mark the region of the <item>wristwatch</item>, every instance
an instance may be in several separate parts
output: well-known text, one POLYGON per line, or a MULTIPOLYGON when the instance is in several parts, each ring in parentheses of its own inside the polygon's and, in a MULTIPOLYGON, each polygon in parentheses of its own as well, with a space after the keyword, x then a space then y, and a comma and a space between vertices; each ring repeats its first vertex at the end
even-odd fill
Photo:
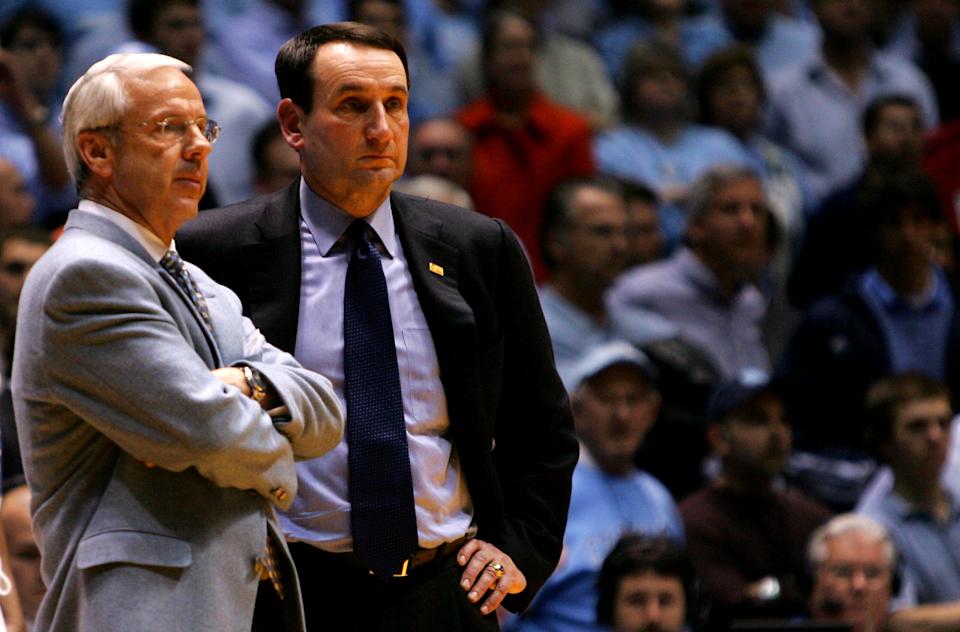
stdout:
POLYGON ((263 403, 267 396, 265 387, 263 381, 259 372, 248 366, 243 366, 242 369, 245 381, 251 391, 251 396, 253 400, 259 404, 263 403))

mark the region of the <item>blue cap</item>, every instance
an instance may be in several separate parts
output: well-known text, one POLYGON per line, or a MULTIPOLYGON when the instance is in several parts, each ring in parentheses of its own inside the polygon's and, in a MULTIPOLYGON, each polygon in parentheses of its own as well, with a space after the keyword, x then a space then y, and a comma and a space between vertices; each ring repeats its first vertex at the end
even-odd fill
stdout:
POLYGON ((751 380, 742 378, 723 383, 713 391, 707 406, 707 416, 712 421, 721 421, 730 413, 745 407, 763 395, 769 393, 779 396, 782 394, 782 384, 776 379, 751 380))

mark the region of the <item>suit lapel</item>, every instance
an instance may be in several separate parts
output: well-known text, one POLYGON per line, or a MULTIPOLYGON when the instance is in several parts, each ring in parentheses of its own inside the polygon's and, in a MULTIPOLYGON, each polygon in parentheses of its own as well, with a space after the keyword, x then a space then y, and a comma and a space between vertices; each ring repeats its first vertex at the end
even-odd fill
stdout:
POLYGON ((93 214, 79 210, 71 212, 64 229, 78 228, 89 232, 120 246, 142 260, 158 274, 173 290, 179 294, 198 325, 209 348, 215 367, 223 366, 216 340, 206 326, 195 304, 172 276, 133 238, 118 226, 93 214))
POLYGON ((248 291, 244 301, 250 316, 270 342, 283 350, 293 353, 296 342, 300 298, 301 262, 299 184, 299 179, 280 195, 269 201, 255 221, 258 239, 243 245, 243 258, 248 291))
POLYGON ((441 240, 442 220, 416 207, 416 203, 411 198, 393 193, 390 198, 396 227, 420 303, 434 338, 452 336, 475 335, 475 322, 473 312, 459 291, 459 250, 441 240))

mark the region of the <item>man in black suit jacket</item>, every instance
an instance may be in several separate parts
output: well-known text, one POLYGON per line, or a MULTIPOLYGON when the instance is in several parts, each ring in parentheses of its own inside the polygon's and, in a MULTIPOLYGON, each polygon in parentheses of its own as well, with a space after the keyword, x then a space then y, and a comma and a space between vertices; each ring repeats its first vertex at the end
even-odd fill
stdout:
POLYGON ((309 629, 448 630, 495 630, 498 604, 518 612, 528 604, 558 562, 569 499, 571 475, 578 453, 567 397, 555 371, 549 340, 528 263, 513 233, 501 221, 446 205, 389 191, 404 170, 408 130, 406 57, 398 41, 372 28, 344 23, 317 27, 289 41, 278 54, 277 73, 282 96, 277 115, 287 143, 300 153, 302 179, 284 191, 203 214, 178 234, 178 250, 239 295, 254 322, 276 346, 296 353, 307 366, 326 373, 344 398, 343 280, 355 234, 346 237, 344 227, 359 218, 382 258, 395 328, 402 310, 424 320, 429 335, 419 338, 425 360, 404 366, 407 329, 395 339, 400 366, 417 374, 403 385, 405 433, 410 447, 419 545, 389 579, 373 575, 353 551, 349 518, 351 505, 340 486, 347 477, 346 448, 300 466, 301 481, 302 503, 286 516, 304 595, 309 629), (440 422, 425 432, 407 408, 415 382, 432 405, 432 420, 440 422), (424 458, 418 447, 426 440, 447 448, 443 462, 424 458), (438 494, 450 479, 463 493, 438 494), (410 309, 396 310, 412 297, 410 309))

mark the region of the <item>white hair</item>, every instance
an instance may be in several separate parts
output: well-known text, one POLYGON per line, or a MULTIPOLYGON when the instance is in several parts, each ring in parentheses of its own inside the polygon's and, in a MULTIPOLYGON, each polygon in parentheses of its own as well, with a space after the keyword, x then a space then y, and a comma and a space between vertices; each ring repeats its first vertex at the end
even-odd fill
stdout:
POLYGON ((807 550, 807 560, 811 570, 815 573, 820 565, 826 560, 829 554, 828 547, 828 540, 850 533, 860 533, 883 545, 883 550, 888 568, 892 570, 895 561, 896 551, 887 529, 880 522, 861 514, 847 513, 836 516, 820 527, 812 534, 809 540, 807 550))
POLYGON ((61 118, 63 132, 64 154, 67 166, 76 183, 78 192, 82 189, 89 173, 77 147, 77 139, 80 132, 89 130, 109 128, 118 123, 131 106, 126 81, 142 73, 162 68, 175 68, 187 73, 191 72, 191 66, 173 57, 154 53, 128 53, 111 55, 94 64, 72 85, 63 103, 61 118))

